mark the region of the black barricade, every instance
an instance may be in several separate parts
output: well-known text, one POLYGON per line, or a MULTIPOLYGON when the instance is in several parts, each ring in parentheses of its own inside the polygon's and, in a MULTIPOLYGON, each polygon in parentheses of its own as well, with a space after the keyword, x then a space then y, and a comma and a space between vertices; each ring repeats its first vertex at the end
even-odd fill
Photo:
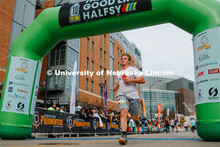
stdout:
POLYGON ((47 134, 56 133, 77 133, 82 134, 86 133, 90 134, 94 133, 101 134, 113 134, 120 133, 120 123, 118 122, 112 122, 105 120, 107 119, 102 119, 103 126, 100 126, 99 120, 98 118, 90 117, 92 118, 86 120, 84 119, 79 118, 79 115, 75 114, 71 114, 63 112, 53 111, 48 110, 39 108, 36 108, 35 112, 33 125, 33 129, 32 133, 49 133, 47 134))

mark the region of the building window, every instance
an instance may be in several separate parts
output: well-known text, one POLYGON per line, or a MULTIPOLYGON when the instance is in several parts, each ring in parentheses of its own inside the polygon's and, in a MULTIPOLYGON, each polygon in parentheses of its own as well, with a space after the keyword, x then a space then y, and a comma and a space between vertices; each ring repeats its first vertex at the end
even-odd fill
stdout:
POLYGON ((106 78, 106 69, 104 67, 104 78, 106 78))
POLYGON ((59 46, 52 50, 50 54, 50 66, 63 65, 65 64, 65 54, 66 48, 63 44, 62 46, 59 46))
POLYGON ((87 38, 87 50, 89 50, 89 38, 87 38))
MULTIPOLYGON (((101 74, 102 68, 102 66, 100 66, 100 72, 101 74)), ((102 75, 100 74, 100 78, 102 75)))
POLYGON ((118 63, 118 71, 119 69, 119 61, 118 63))
POLYGON ((54 66, 55 64, 55 60, 56 54, 55 50, 52 50, 50 54, 51 55, 50 58, 50 66, 54 66))
POLYGON ((106 60, 106 51, 104 51, 104 60, 106 60))
POLYGON ((188 83, 189 87, 190 90, 194 90, 194 88, 193 83, 188 83))
POLYGON ((100 86, 100 95, 102 95, 102 88, 100 86))
POLYGON ((113 100, 114 100, 114 91, 112 90, 110 90, 110 99, 113 100))
POLYGON ((61 53, 60 58, 60 65, 64 65, 65 63, 65 47, 63 46, 62 48, 61 46, 60 55, 61 53))
POLYGON ((94 61, 92 61, 91 64, 91 71, 95 70, 94 69, 94 61))
POLYGON ((125 52, 126 54, 127 52, 127 44, 124 40, 123 44, 125 52))
POLYGON ((110 42, 110 55, 113 56, 114 56, 114 44, 111 40, 110 42))
POLYGON ((114 59, 110 57, 110 70, 114 71, 114 59))
POLYGON ((102 41, 102 35, 100 35, 100 41, 102 41))
POLYGON ((91 81, 91 91, 93 94, 93 81, 91 81))
POLYGON ((102 59, 102 48, 100 48, 100 59, 102 59))
POLYGON ((86 68, 88 71, 89 62, 89 58, 87 56, 86 64, 86 68))
MULTIPOLYGON (((120 58, 121 58, 122 54, 122 50, 120 50, 120 58)), ((120 59, 120 60, 121 60, 121 59, 120 59)))
POLYGON ((118 60, 119 58, 119 46, 118 48, 118 60))
POLYGON ((88 90, 88 83, 89 79, 87 77, 86 79, 86 90, 88 90))
POLYGON ((104 43, 106 46, 106 35, 104 35, 104 43))
POLYGON ((69 66, 74 67, 74 62, 77 61, 78 61, 78 55, 79 55, 77 51, 72 49, 73 48, 68 47, 67 48, 66 53, 67 51, 66 56, 67 56, 66 59, 66 64, 69 66))
MULTIPOLYGON (((60 75, 58 76, 57 77, 53 71, 53 75, 49 77, 48 82, 48 89, 64 89, 65 85, 65 76, 60 75)), ((63 72, 65 71, 60 71, 63 72)), ((67 84, 68 86, 68 83, 67 84)))
POLYGON ((94 53, 94 42, 92 42, 92 53, 94 53))

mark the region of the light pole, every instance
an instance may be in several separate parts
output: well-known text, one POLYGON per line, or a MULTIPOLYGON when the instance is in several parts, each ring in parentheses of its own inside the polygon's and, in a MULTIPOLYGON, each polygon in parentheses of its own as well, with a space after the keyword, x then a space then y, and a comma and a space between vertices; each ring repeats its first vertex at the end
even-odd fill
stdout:
POLYGON ((161 80, 158 80, 151 85, 150 86, 150 113, 151 123, 152 121, 152 115, 151 102, 151 87, 154 87, 152 86, 158 82, 161 82, 161 80))

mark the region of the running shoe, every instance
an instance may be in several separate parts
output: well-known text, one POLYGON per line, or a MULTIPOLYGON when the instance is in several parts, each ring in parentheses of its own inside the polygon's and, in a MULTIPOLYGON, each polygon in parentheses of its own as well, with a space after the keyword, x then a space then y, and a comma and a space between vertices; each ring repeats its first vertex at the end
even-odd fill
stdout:
POLYGON ((122 138, 120 138, 119 143, 122 145, 126 145, 127 143, 127 137, 126 136, 122 136, 122 138))

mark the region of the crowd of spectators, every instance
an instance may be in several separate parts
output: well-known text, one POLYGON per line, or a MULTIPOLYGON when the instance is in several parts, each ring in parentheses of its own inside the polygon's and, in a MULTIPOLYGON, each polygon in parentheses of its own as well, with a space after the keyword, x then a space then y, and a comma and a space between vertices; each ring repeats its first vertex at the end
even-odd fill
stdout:
MULTIPOLYGON (((108 115, 106 115, 105 111, 101 109, 97 109, 96 107, 84 108, 80 106, 76 106, 75 110, 75 114, 78 114, 79 116, 79 118, 87 120, 91 118, 89 117, 97 117, 103 119, 107 119, 109 121, 120 122, 120 117, 119 113, 115 112, 108 111, 108 115)), ((50 107, 46 108, 48 107, 42 107, 45 109, 53 111, 68 112, 66 107, 62 106, 57 106, 54 102, 50 107)))
MULTIPOLYGON (((76 106, 75 110, 75 114, 78 114, 81 119, 89 120, 91 116, 92 117, 96 117, 100 119, 107 119, 107 121, 115 122, 119 123, 120 121, 120 113, 118 112, 114 112, 108 111, 108 115, 106 115, 105 110, 99 109, 98 109, 95 107, 84 108, 81 106, 76 106)), ((152 126, 156 127, 165 128, 165 132, 173 131, 173 127, 177 126, 180 124, 178 123, 174 123, 176 118, 174 119, 166 117, 164 120, 158 121, 159 120, 150 121, 150 119, 142 118, 144 117, 139 117, 140 126, 152 126)), ((51 107, 48 108, 46 107, 43 108, 53 111, 68 112, 66 107, 62 106, 57 106, 54 102, 51 107)), ((128 124, 133 124, 134 127, 135 123, 133 119, 131 118, 130 114, 128 114, 127 121, 128 124)), ((186 128, 187 130, 187 126, 183 126, 186 128)), ((178 129, 176 129, 177 131, 178 133, 178 129)))
POLYGON ((79 114, 79 117, 83 119, 90 119, 90 117, 97 117, 103 119, 107 119, 109 121, 119 122, 120 121, 119 114, 114 112, 108 111, 108 115, 106 115, 105 111, 101 110, 98 110, 96 107, 92 108, 82 108, 81 106, 77 106, 76 109, 76 114, 79 114))

